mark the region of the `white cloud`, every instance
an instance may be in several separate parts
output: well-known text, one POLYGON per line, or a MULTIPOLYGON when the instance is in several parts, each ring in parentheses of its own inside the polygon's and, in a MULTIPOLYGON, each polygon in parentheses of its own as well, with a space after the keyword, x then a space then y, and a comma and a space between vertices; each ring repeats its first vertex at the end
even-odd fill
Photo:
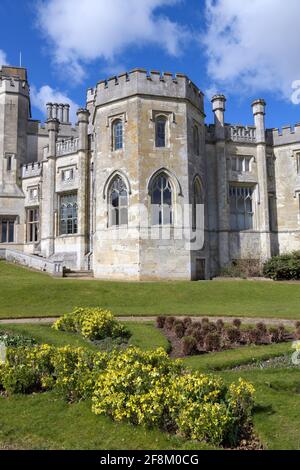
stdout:
POLYGON ((53 53, 55 64, 64 64, 64 71, 71 72, 74 79, 81 80, 85 74, 84 65, 89 62, 100 58, 112 63, 118 56, 122 62, 121 54, 128 45, 141 46, 147 43, 156 44, 172 55, 178 55, 184 42, 188 36, 186 29, 157 12, 157 8, 164 6, 172 6, 182 0, 61 0, 43 0, 38 7, 38 23, 40 28, 53 47, 53 53))
POLYGON ((6 55, 4 51, 0 49, 0 68, 2 65, 6 65, 7 64, 7 60, 6 55))
POLYGON ((47 85, 45 85, 38 90, 33 86, 31 89, 31 99, 32 105, 41 111, 46 118, 46 104, 50 102, 53 103, 61 103, 70 105, 70 119, 74 124, 77 120, 76 113, 80 106, 73 101, 65 94, 59 91, 54 89, 47 85))
POLYGON ((207 30, 202 39, 208 59, 208 74, 219 89, 227 91, 233 88, 241 92, 251 90, 256 92, 271 91, 290 99, 293 92, 292 83, 300 78, 300 59, 299 48, 300 44, 299 29, 300 5, 299 0, 288 0, 284 2, 280 0, 206 0, 206 12, 207 30))

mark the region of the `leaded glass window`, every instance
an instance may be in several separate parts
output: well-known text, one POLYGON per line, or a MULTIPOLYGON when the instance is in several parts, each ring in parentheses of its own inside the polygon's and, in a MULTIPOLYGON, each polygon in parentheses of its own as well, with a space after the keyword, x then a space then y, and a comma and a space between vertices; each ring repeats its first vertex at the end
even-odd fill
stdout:
POLYGON ((152 223, 154 225, 168 225, 173 223, 172 196, 172 185, 169 177, 164 174, 159 174, 153 182, 151 190, 152 223))
POLYGON ((167 120, 164 116, 160 116, 156 118, 156 143, 156 147, 161 147, 159 148, 166 147, 166 128, 167 120))
POLYGON ((77 196, 76 192, 71 194, 64 195, 60 197, 60 234, 65 235, 76 234, 78 230, 78 213, 77 196))
POLYGON ((123 180, 120 176, 116 176, 113 180, 110 186, 109 191, 109 206, 110 204, 109 213, 109 226, 117 226, 124 225, 128 224, 128 193, 127 188, 123 180))
POLYGON ((253 228, 253 187, 231 186, 229 190, 230 202, 231 226, 231 230, 249 230, 253 228))
POLYGON ((123 124, 121 120, 119 119, 113 122, 113 150, 119 150, 123 148, 123 124))

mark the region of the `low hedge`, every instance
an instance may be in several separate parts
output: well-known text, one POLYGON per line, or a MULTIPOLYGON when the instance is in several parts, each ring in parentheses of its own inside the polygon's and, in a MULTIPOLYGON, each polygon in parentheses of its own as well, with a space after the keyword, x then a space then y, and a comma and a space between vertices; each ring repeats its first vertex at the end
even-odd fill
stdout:
POLYGON ((294 252, 278 256, 273 257, 265 263, 263 268, 263 272, 265 276, 274 280, 300 280, 300 251, 294 251, 294 252))
POLYGON ((190 373, 184 369, 182 361, 172 361, 162 348, 152 352, 144 352, 136 348, 131 347, 124 352, 116 351, 110 353, 92 352, 82 348, 65 347, 61 348, 45 345, 39 346, 8 349, 6 364, 0 365, 0 388, 9 394, 40 392, 48 390, 54 390, 69 401, 92 398, 92 409, 94 413, 107 415, 117 421, 124 421, 147 426, 157 426, 164 430, 175 433, 190 439, 195 439, 215 445, 236 445, 245 429, 249 426, 253 404, 254 387, 241 379, 236 383, 226 386, 221 378, 197 373, 190 373))

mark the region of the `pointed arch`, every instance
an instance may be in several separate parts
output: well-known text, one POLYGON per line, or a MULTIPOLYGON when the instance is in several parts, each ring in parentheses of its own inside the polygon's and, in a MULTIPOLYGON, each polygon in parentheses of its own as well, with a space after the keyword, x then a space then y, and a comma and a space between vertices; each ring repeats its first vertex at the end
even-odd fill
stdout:
POLYGON ((175 174, 174 175, 171 171, 164 167, 162 167, 154 172, 149 179, 147 184, 148 192, 149 196, 151 196, 151 190, 154 181, 159 174, 163 174, 163 173, 170 179, 171 183, 174 187, 174 191, 178 196, 182 196, 182 188, 178 179, 175 174))
POLYGON ((197 218, 198 206, 204 204, 204 193, 202 181, 201 177, 198 175, 196 175, 193 180, 192 193, 192 223, 193 229, 197 229, 197 218))
POLYGON ((130 182, 127 176, 123 172, 119 170, 115 170, 107 179, 104 185, 103 192, 103 198, 104 200, 107 199, 108 191, 112 181, 113 181, 115 177, 119 176, 124 182, 127 188, 128 194, 129 196, 132 193, 131 188, 130 182))

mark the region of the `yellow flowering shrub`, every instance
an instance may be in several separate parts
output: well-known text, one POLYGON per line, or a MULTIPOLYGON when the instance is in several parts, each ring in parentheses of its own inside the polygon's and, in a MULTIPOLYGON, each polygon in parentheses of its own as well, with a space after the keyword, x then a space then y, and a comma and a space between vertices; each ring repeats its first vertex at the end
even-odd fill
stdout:
POLYGON ((122 338, 126 339, 130 337, 130 333, 128 329, 118 321, 115 318, 111 311, 98 308, 75 308, 73 312, 62 316, 53 325, 53 329, 79 333, 84 337, 91 340, 100 340, 108 337, 115 338, 122 338))
POLYGON ((186 372, 181 361, 172 360, 162 348, 152 351, 143 351, 133 347, 121 352, 116 350, 108 353, 90 351, 84 348, 64 347, 57 347, 46 345, 39 345, 34 347, 8 348, 6 363, 0 366, 0 386, 8 393, 29 393, 53 389, 69 401, 92 398, 92 411, 96 414, 108 415, 116 421, 128 421, 134 424, 159 427, 170 432, 177 433, 187 438, 206 442, 215 445, 236 444, 241 436, 241 432, 250 422, 254 396, 254 389, 251 384, 241 379, 236 383, 225 385, 221 378, 210 375, 186 372))

